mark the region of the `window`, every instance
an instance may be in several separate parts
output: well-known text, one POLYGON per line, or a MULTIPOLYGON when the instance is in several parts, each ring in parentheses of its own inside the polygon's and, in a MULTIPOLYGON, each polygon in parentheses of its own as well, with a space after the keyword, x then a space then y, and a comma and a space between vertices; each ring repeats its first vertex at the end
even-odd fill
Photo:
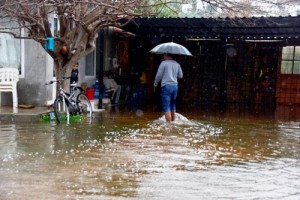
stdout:
MULTIPOLYGON (((0 33, 0 68, 8 67, 9 68, 15 68, 19 70, 20 77, 23 78, 24 76, 24 40, 14 38, 13 35, 6 33, 0 33)), ((23 35, 23 29, 16 28, 18 27, 18 23, 13 20, 8 20, 3 18, 1 19, 0 20, 0 27, 3 28, 5 27, 8 31, 13 33, 17 35, 23 35)))
POLYGON ((59 30, 58 19, 56 18, 54 18, 54 20, 53 33, 54 37, 58 37, 59 30))
POLYGON ((281 69, 281 73, 284 74, 300 74, 300 46, 286 46, 288 47, 283 47, 282 54, 281 69))
POLYGON ((94 78, 95 74, 95 51, 94 51, 90 53, 86 56, 85 60, 86 59, 85 77, 86 76, 93 76, 94 78))
POLYGON ((21 41, 20 39, 16 39, 12 36, 9 34, 0 33, 0 67, 4 67, 15 68, 19 69, 20 72, 21 70, 21 41))

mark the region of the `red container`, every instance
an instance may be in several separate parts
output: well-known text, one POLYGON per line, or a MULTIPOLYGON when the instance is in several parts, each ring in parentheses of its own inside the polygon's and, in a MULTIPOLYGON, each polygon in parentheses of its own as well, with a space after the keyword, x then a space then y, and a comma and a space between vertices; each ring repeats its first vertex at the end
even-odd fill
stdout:
POLYGON ((90 101, 91 100, 94 99, 95 89, 93 88, 87 88, 86 91, 86 95, 90 101))

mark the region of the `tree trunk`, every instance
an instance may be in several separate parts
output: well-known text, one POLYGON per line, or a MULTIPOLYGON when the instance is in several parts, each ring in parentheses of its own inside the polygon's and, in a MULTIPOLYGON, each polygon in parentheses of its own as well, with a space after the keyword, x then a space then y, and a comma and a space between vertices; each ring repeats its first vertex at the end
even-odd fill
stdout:
MULTIPOLYGON (((62 79, 64 76, 65 78, 65 72, 66 72, 65 68, 67 67, 63 66, 63 63, 57 60, 54 62, 55 68, 55 76, 57 80, 62 79)), ((57 82, 56 89, 56 96, 60 95, 59 94, 59 90, 61 86, 62 87, 64 88, 64 83, 62 82, 57 82)))
MULTIPOLYGON (((57 80, 61 79, 64 77, 70 77, 71 75, 72 68, 79 60, 79 59, 85 55, 90 44, 88 39, 90 34, 86 33, 81 35, 79 41, 76 45, 64 44, 59 43, 57 46, 58 46, 57 51, 52 55, 55 61, 54 60, 55 68, 55 76, 57 80), (70 46, 74 46, 76 50, 75 51, 71 50, 70 46)), ((57 85, 56 90, 57 88, 56 96, 58 96, 60 87, 62 87, 65 91, 69 91, 70 80, 66 79, 65 81, 61 82, 57 82, 57 85)))

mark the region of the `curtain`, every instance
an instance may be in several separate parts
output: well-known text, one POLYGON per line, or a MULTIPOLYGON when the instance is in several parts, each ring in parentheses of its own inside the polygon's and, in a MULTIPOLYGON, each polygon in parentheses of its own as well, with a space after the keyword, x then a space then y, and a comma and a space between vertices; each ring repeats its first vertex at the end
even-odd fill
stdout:
POLYGON ((12 36, 9 34, 0 33, 0 68, 8 67, 9 68, 17 68, 19 71, 21 68, 21 41, 20 39, 16 39, 12 36))

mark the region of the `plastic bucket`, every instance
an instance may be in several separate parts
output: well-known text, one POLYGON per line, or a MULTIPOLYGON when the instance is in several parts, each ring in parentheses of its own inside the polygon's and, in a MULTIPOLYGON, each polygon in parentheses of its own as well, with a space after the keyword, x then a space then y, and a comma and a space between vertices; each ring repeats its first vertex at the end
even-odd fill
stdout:
POLYGON ((86 91, 86 95, 90 101, 91 100, 94 99, 95 91, 95 89, 93 88, 87 88, 86 91))

